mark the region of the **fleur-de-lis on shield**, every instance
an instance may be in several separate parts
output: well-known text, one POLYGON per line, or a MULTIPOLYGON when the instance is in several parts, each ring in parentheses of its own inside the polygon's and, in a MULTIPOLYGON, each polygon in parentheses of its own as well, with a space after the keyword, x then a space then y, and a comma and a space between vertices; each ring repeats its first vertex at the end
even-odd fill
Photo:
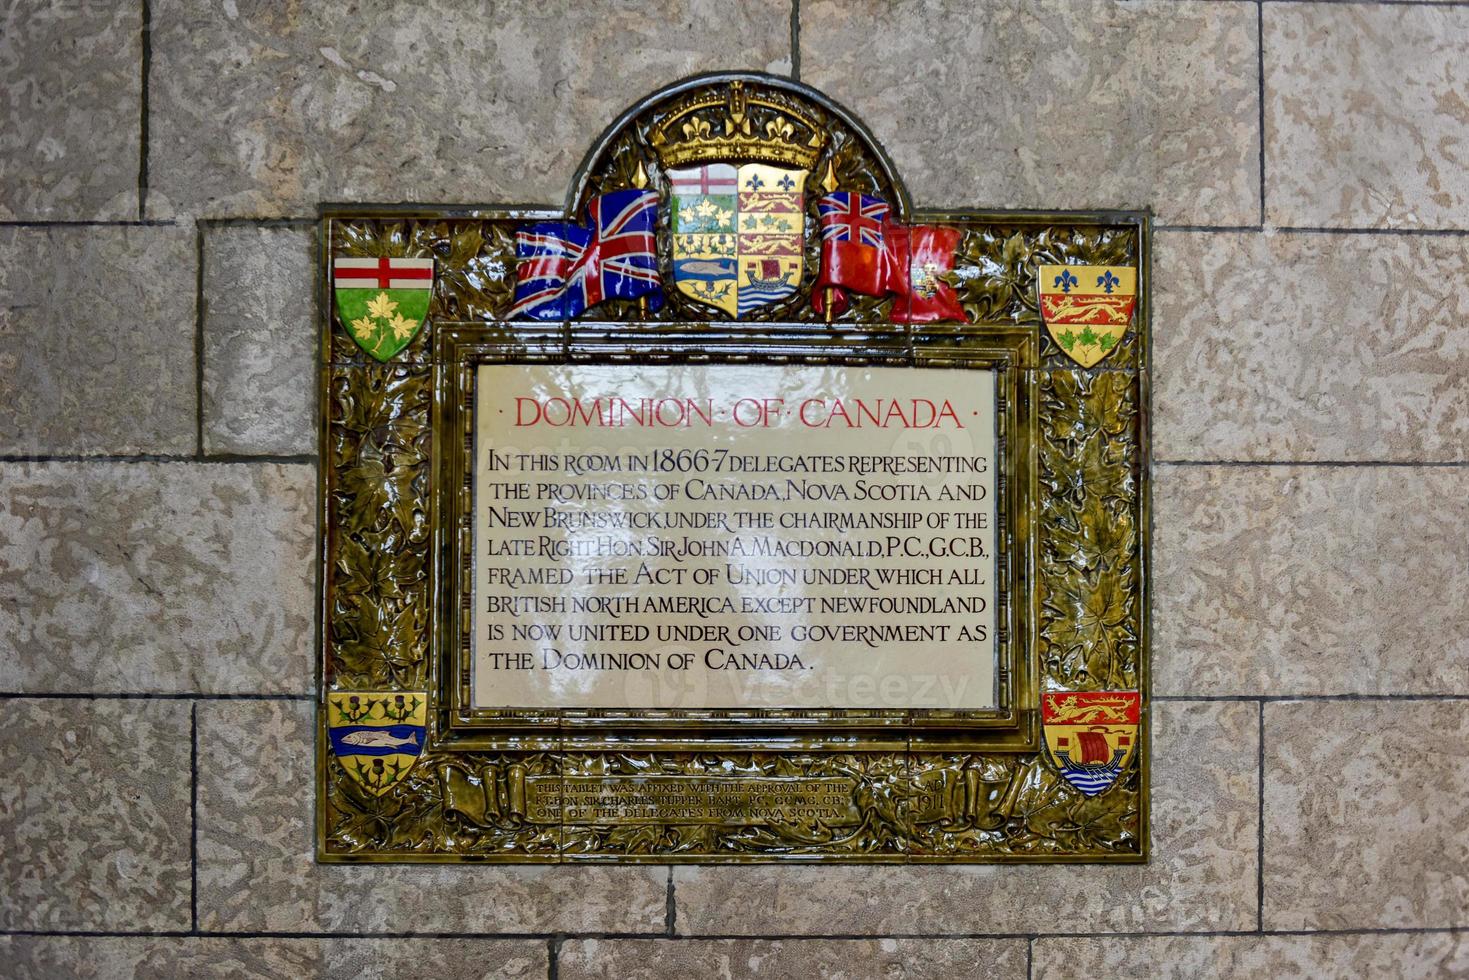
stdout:
POLYGON ((757 174, 752 174, 746 182, 746 186, 753 191, 759 191, 764 185, 764 183, 757 174))
POLYGON ((1119 284, 1120 280, 1114 276, 1111 270, 1107 270, 1103 275, 1098 277, 1097 281, 1097 285, 1103 287, 1107 294, 1111 294, 1115 286, 1119 284))
POLYGON ((1069 293, 1070 288, 1078 284, 1079 280, 1068 271, 1063 271, 1060 275, 1056 276, 1052 285, 1059 287, 1063 293, 1069 293))

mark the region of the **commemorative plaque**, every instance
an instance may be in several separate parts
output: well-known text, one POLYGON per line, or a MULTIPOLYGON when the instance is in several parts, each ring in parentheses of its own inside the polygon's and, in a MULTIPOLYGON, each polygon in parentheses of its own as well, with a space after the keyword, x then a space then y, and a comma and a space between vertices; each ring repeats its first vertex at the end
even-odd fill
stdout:
POLYGON ((317 845, 321 861, 573 862, 578 861, 1138 861, 1147 859, 1147 215, 915 210, 882 148, 854 117, 808 87, 767 75, 732 74, 692 78, 654 94, 616 120, 592 147, 562 207, 325 206, 321 226, 323 587, 317 845))

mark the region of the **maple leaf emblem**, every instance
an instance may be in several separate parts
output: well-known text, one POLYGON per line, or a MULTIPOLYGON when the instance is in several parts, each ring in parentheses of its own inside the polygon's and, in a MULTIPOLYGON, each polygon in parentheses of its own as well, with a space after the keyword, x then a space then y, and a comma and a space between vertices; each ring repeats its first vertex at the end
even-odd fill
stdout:
POLYGON ((356 337, 366 342, 372 335, 375 329, 372 319, 368 316, 364 316, 351 321, 351 328, 356 337))
MULTIPOLYGON (((379 257, 375 258, 353 257, 337 259, 334 298, 338 320, 342 329, 360 349, 384 364, 405 348, 419 332, 433 303, 433 259, 379 257)), ((461 260, 472 249, 480 249, 483 239, 471 236, 472 240, 462 245, 456 237, 454 248, 461 260)))
POLYGON ((401 340, 408 338, 418 325, 412 320, 395 313, 389 321, 389 326, 395 338, 401 340))
POLYGON ((398 304, 390 298, 386 292, 382 292, 368 302, 368 315, 373 318, 388 321, 393 320, 398 304))

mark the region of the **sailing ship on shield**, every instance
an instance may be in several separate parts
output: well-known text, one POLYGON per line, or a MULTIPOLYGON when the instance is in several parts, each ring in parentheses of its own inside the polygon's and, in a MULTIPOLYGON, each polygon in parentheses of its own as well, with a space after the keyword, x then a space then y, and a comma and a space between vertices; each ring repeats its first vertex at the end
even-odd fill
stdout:
POLYGON ((672 189, 671 214, 674 282, 677 289, 696 300, 721 309, 737 317, 792 296, 799 287, 802 271, 805 221, 804 188, 807 170, 752 163, 737 167, 724 163, 675 168, 666 173, 672 189))
POLYGON ((1042 723, 1047 750, 1063 778, 1087 797, 1099 795, 1117 782, 1135 753, 1140 719, 1140 694, 1134 691, 1108 691, 1104 692, 1047 692, 1042 699, 1042 723))
POLYGON ((801 284, 806 223, 804 187, 828 140, 822 126, 789 105, 757 126, 743 85, 734 84, 725 97, 692 102, 681 112, 673 113, 651 132, 648 140, 662 167, 671 193, 669 206, 674 287, 682 294, 739 318, 795 295, 801 284))

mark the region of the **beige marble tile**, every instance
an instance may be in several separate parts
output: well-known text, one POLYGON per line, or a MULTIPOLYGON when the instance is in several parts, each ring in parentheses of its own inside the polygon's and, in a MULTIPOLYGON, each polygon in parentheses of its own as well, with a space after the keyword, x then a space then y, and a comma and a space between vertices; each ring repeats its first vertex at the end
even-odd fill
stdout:
POLYGON ((0 699, 0 757, 5 760, 7 777, 0 785, 0 928, 8 930, 162 930, 188 928, 190 916, 190 704, 179 701, 36 699, 0 699))
POLYGON ((558 962, 559 980, 685 980, 692 977, 717 977, 723 980, 781 980, 798 977, 814 980, 889 980, 900 977, 951 977, 968 976, 1020 980, 1026 976, 1027 944, 1025 940, 931 939, 884 939, 858 940, 614 940, 600 939, 570 940, 562 946, 558 962))
POLYGON ((0 463, 0 690, 36 692, 304 693, 313 689, 315 508, 314 468, 306 465, 107 462, 0 463))
POLYGON ((1469 737, 1469 701, 1387 701, 1277 702, 1265 706, 1264 921, 1265 929, 1343 929, 1463 926, 1469 894, 1469 760, 1461 748, 1469 737))
POLYGON ((1380 980, 1461 976, 1469 972, 1469 939, 1452 933, 1420 934, 1389 934, 1302 936, 1043 938, 1034 943, 1034 980, 1095 980, 1102 977, 1178 978, 1182 980, 1226 980, 1268 977, 1278 980, 1312 980, 1323 977, 1370 977, 1380 980))
POLYGON ((694 72, 741 68, 787 72, 790 65, 790 5, 784 0, 729 4, 706 0, 642 0, 614 5, 532 4, 503 0, 470 8, 446 0, 409 4, 370 0, 343 17, 333 8, 293 4, 203 6, 178 0, 155 0, 150 134, 154 164, 149 211, 154 215, 305 216, 323 201, 501 203, 561 203, 575 169, 598 134, 636 99, 694 72))
POLYGON ((0 135, 0 220, 112 220, 137 218, 140 153, 142 63, 141 5, 132 3, 38 0, 8 2, 0 14, 0 135))
POLYGON ((315 231, 307 227, 208 227, 205 237, 204 280, 204 367, 203 380, 204 450, 211 453, 266 454, 302 454, 316 451, 318 321, 315 283, 317 264, 315 231))
POLYGON ((1155 467, 1153 608, 1155 693, 1174 695, 1469 693, 1469 607, 1459 598, 1469 593, 1469 470, 1456 467, 1161 466, 1155 467))
POLYGON ((1415 4, 1266 3, 1263 26, 1267 220, 1279 225, 1393 228, 1469 228, 1469 103, 1464 90, 1464 52, 1469 43, 1469 9, 1415 4))
POLYGON ((241 939, 178 937, 114 937, 0 936, 0 957, 5 964, 6 976, 19 980, 67 977, 79 980, 161 980, 165 978, 241 978, 315 980, 375 980, 379 978, 433 977, 440 980, 540 980, 547 975, 548 945, 540 940, 455 939, 289 939, 273 937, 241 939))
POLYGON ((315 805, 313 705, 302 702, 240 702, 200 703, 199 912, 201 929, 224 931, 291 931, 511 933, 591 932, 656 933, 665 930, 667 870, 659 867, 623 867, 386 865, 372 866, 317 865, 314 858, 313 824, 315 805), (241 739, 273 747, 269 753, 240 754, 241 739))
POLYGON ((1463 329, 1469 310, 1462 283, 1469 280, 1469 239, 1398 235, 1161 233, 1157 235, 1154 261, 1156 306, 1153 319, 1155 458, 1176 459, 1461 461, 1469 458, 1469 332, 1463 329))
POLYGON ((892 155, 915 203, 921 206, 1036 208, 1154 207, 1163 223, 1250 225, 1259 221, 1257 39, 1255 4, 1218 2, 1072 2, 1068 0, 975 4, 954 0, 899 4, 876 0, 808 0, 801 5, 801 80, 823 90, 863 118, 892 155))
POLYGON ((1152 824, 1153 854, 1150 864, 1133 866, 968 866, 676 867, 677 932, 690 935, 879 935, 917 932, 964 935, 1040 931, 1191 931, 1253 929, 1256 921, 1257 779, 1257 708, 1250 703, 1154 703, 1152 824))
POLYGON ((0 418, 0 453, 22 455, 184 453, 196 450, 196 272, 194 232, 181 227, 63 227, 0 227, 0 418))

